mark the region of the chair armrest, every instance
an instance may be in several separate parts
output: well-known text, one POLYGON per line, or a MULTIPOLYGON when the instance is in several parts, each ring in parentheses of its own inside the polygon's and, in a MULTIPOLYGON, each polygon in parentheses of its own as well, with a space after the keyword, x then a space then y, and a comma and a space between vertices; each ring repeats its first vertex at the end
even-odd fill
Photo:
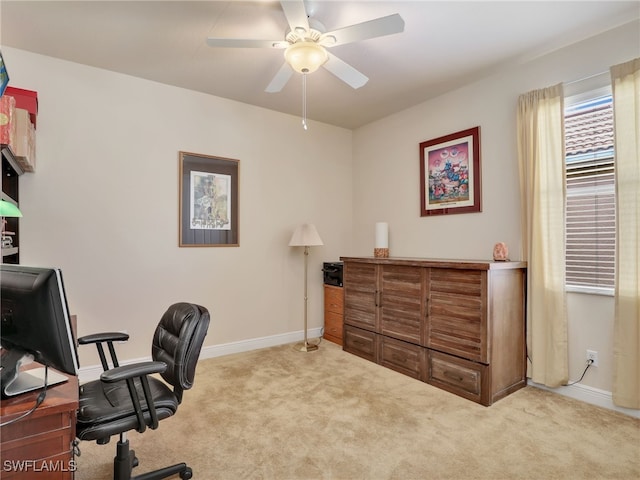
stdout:
POLYGON ((166 363, 157 361, 148 361, 114 368, 106 371, 101 374, 100 381, 107 383, 112 383, 125 380, 138 421, 138 426, 135 430, 141 433, 144 432, 147 426, 155 430, 158 426, 158 419, 147 376, 151 374, 164 372, 167 367, 166 363), (145 402, 150 418, 150 423, 147 424, 144 417, 144 410, 141 404, 139 393, 133 378, 139 378, 142 389, 145 402))
POLYGON ((166 370, 167 366, 164 362, 154 361, 147 361, 149 362, 144 362, 117 367, 102 373, 100 377, 101 381, 108 383, 113 383, 119 381, 143 376, 156 373, 161 373, 166 370))
POLYGON ((106 332, 102 333, 98 333, 88 335, 78 338, 78 344, 83 345, 87 344, 103 342, 112 341, 126 341, 129 339, 129 335, 121 332, 106 332))
POLYGON ((77 338, 78 345, 95 344, 96 346, 104 372, 110 369, 104 351, 103 344, 106 343, 112 360, 113 367, 119 367, 119 364, 113 343, 116 341, 126 341, 130 338, 128 334, 120 332, 105 332, 101 333, 92 334, 77 338))

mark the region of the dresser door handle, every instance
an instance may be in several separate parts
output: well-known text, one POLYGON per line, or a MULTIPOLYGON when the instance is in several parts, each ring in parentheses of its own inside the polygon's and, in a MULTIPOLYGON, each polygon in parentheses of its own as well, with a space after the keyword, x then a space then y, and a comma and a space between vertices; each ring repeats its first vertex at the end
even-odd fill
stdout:
POLYGON ((382 307, 382 292, 377 290, 376 291, 374 294, 375 307, 382 307))

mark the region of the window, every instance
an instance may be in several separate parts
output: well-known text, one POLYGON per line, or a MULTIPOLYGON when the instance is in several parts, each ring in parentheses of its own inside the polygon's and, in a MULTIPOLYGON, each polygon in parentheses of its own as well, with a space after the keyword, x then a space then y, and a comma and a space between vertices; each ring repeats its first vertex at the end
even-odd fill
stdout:
POLYGON ((566 188, 566 281, 568 290, 612 294, 615 278, 615 216, 614 135, 612 98, 609 90, 605 95, 600 91, 592 93, 587 97, 568 99, 565 114, 566 188))

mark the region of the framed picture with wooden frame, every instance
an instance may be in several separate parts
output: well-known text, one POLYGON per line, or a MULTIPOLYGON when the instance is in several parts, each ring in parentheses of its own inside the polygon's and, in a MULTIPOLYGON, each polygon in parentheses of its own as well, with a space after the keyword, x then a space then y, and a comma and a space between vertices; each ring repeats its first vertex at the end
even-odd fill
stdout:
POLYGON ((480 150, 480 126, 472 128, 420 143, 420 178, 421 200, 421 216, 481 212, 481 173, 480 150))
POLYGON ((239 246, 239 160, 179 151, 179 247, 196 247, 239 246))

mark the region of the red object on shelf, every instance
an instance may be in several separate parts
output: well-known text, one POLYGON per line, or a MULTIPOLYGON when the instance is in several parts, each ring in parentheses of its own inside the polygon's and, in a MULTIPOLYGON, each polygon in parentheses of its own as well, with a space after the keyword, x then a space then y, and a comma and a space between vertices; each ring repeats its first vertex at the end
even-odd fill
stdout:
POLYGON ((10 145, 14 143, 16 130, 15 115, 15 100, 12 96, 3 96, 0 99, 0 144, 6 145, 10 145))
POLYGON ((9 86, 7 86, 4 95, 15 97, 15 107, 24 109, 29 112, 30 119, 35 128, 36 125, 36 119, 38 111, 38 103, 37 92, 9 86))

